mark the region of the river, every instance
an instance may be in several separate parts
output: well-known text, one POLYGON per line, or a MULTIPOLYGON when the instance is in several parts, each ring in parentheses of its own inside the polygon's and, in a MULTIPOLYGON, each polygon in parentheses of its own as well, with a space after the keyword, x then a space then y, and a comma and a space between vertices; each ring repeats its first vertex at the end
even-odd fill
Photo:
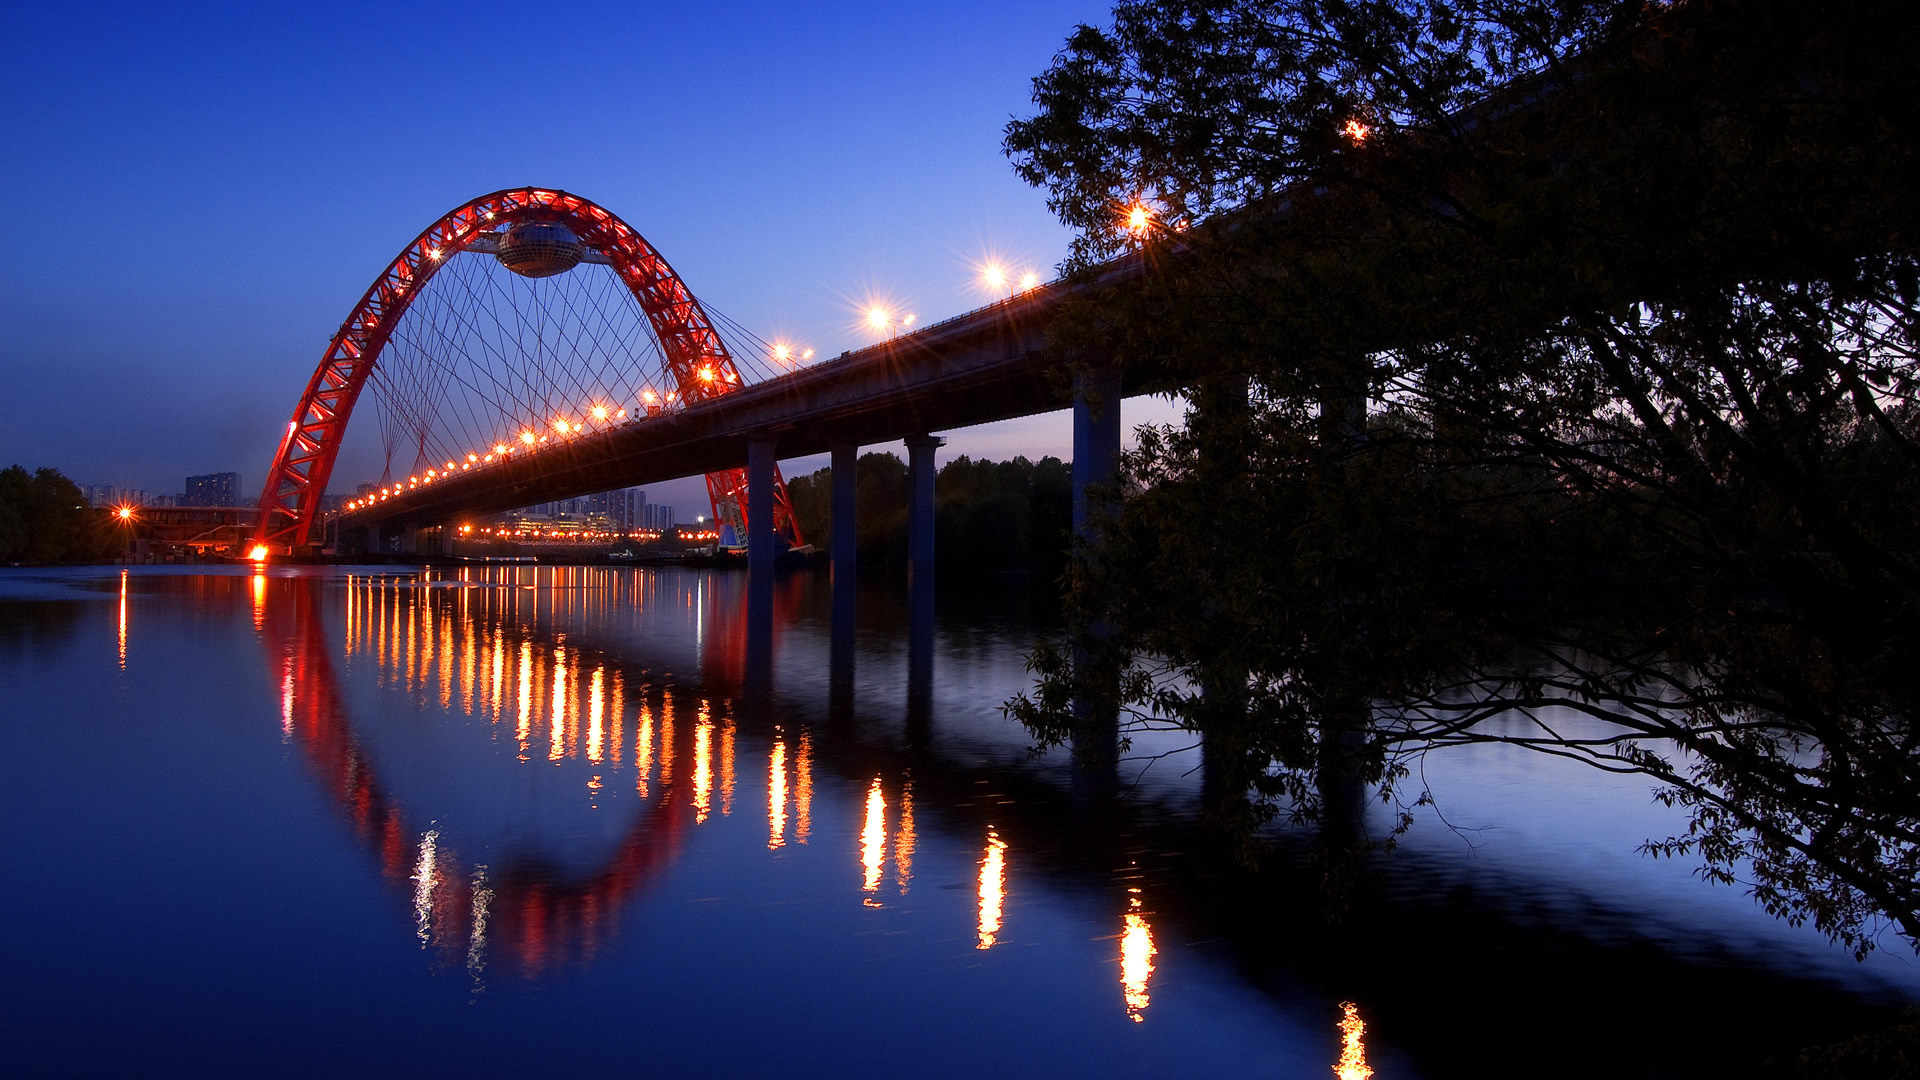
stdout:
POLYGON ((1138 739, 1123 762, 1118 805, 1088 797, 1061 754, 1035 755, 999 705, 1028 684, 1024 653, 1044 627, 1019 588, 943 585, 929 664, 912 664, 905 590, 880 582, 861 588, 857 625, 837 656, 825 574, 784 577, 776 590, 770 677, 750 672, 744 572, 636 568, 101 568, 0 570, 0 804, 7 886, 0 890, 0 993, 16 1075, 556 1075, 587 1070, 716 1075, 1446 1077, 1526 1075, 1687 1076, 1747 1073, 1805 1046, 1887 1026, 1899 1005, 1920 999, 1920 963, 1891 934, 1865 962, 1636 846, 1685 827, 1645 783, 1498 746, 1433 754, 1424 779, 1440 801, 1362 881, 1328 904, 1308 845, 1277 831, 1262 872, 1249 872, 1200 820, 1198 754, 1178 735, 1138 739))

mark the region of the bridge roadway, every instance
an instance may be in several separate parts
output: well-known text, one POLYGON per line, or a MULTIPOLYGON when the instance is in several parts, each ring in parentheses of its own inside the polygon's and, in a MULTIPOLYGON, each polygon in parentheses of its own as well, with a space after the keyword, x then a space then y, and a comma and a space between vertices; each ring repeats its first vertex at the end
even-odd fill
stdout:
MULTIPOLYGON (((335 536, 351 536, 356 530, 412 531, 440 526, 444 546, 455 524, 472 517, 622 487, 747 466, 750 476, 748 522, 771 522, 771 512, 753 505, 770 485, 750 482, 771 473, 773 458, 834 452, 836 482, 835 535, 851 537, 852 491, 852 463, 860 445, 907 439, 915 495, 911 547, 915 564, 932 565, 932 449, 940 443, 928 434, 1074 406, 1076 523, 1084 519, 1084 483, 1111 476, 1121 443, 1118 409, 1104 406, 1145 384, 1134 372, 1124 386, 1116 372, 1098 367, 1073 386, 1046 347, 1046 328, 1066 300, 1082 290, 1106 287, 1137 275, 1135 260, 1123 259, 1088 284, 1043 286, 902 336, 701 402, 513 455, 512 459, 445 477, 369 508, 333 515, 335 536)), ((760 529, 750 524, 750 541, 761 548, 760 529)), ((771 535, 763 548, 770 560, 771 535)))

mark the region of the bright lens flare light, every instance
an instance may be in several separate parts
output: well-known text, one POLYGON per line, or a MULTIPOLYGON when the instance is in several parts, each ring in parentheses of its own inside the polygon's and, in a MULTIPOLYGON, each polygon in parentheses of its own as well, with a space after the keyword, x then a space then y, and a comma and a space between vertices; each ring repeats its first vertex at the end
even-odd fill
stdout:
POLYGON ((1019 288, 1023 291, 1030 290, 1038 286, 1039 282, 1039 276, 1036 272, 1030 271, 1020 277, 1019 288))
POLYGON ((134 514, 134 509, 130 506, 120 506, 115 511, 115 516, 123 521, 131 520, 134 514))
POLYGON ((790 361, 792 357, 792 351, 790 346, 784 343, 775 343, 772 348, 772 354, 774 359, 783 363, 790 361))
POLYGON ((877 305, 869 308, 866 314, 866 321, 869 327, 876 331, 885 331, 891 324, 891 315, 885 308, 877 305))
POLYGON ((1125 229, 1138 235, 1144 233, 1147 229, 1151 222, 1151 214, 1145 206, 1136 203, 1127 213, 1125 229))
POLYGON ((1005 288, 1008 280, 1008 274, 1005 268, 996 263, 988 263, 982 271, 982 281, 991 290, 998 291, 1005 288))
POLYGON ((1372 130, 1370 126, 1356 119, 1348 119, 1343 126, 1342 134, 1351 141, 1357 144, 1364 142, 1370 135, 1372 130))
POLYGON ((594 406, 591 411, 592 415, 595 420, 605 420, 608 416, 608 411, 606 407, 602 406, 594 406))
POLYGON ((270 553, 269 548, 263 544, 256 544, 249 550, 249 558, 255 562, 262 562, 266 561, 270 553))
POLYGON ((1362 1039, 1365 1029, 1365 1024, 1358 1014, 1357 1006, 1351 1002, 1344 1002, 1340 1005, 1343 1015, 1338 1025, 1343 1041, 1342 1052, 1333 1069, 1340 1080, 1368 1080, 1374 1073, 1365 1060, 1365 1053, 1362 1039))

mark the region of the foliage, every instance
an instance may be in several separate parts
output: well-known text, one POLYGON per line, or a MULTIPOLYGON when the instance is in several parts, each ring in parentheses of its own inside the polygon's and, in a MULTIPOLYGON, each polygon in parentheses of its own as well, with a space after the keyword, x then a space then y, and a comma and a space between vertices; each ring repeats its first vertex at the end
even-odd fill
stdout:
MULTIPOLYGON (((1071 512, 1071 478, 1068 466, 1050 455, 1035 463, 1022 455, 1006 462, 977 461, 963 455, 950 461, 935 475, 937 569, 943 574, 1024 573, 1052 582, 1065 570, 1071 512)), ((907 544, 909 494, 907 465, 891 453, 862 454, 856 465, 860 563, 868 565, 904 566, 907 544)), ((790 480, 788 490, 804 535, 823 548, 831 541, 831 468, 790 480)))
POLYGON ((47 563, 86 561, 104 558, 124 545, 124 538, 114 533, 106 512, 89 508, 80 489, 56 470, 43 467, 31 473, 17 464, 0 471, 0 562, 47 563))
POLYGON ((1885 925, 1920 947, 1920 681, 1908 660, 1920 644, 1920 464, 1915 182, 1920 120, 1911 64, 1920 17, 1893 5, 1736 2, 1648 5, 1581 0, 1141 1, 1120 4, 1111 30, 1080 29, 1036 86, 1037 115, 1008 126, 1007 151, 1080 234, 1082 263, 1131 244, 1141 271, 1127 285, 1093 285, 1056 331, 1065 348, 1101 347, 1151 377, 1194 388, 1184 427, 1145 431, 1124 465, 1130 491, 1076 571, 1077 640, 1034 654, 1038 686, 1008 707, 1045 741, 1070 739, 1089 700, 1124 709, 1134 722, 1200 730, 1238 766, 1227 814, 1245 827, 1278 813, 1323 818, 1329 773, 1379 780, 1405 811, 1419 754, 1495 740, 1656 778, 1661 797, 1691 810, 1692 830, 1648 849, 1697 858, 1710 879, 1745 882, 1767 909, 1867 951, 1885 925), (1118 212, 1141 199, 1159 214, 1146 236, 1118 236, 1118 212))

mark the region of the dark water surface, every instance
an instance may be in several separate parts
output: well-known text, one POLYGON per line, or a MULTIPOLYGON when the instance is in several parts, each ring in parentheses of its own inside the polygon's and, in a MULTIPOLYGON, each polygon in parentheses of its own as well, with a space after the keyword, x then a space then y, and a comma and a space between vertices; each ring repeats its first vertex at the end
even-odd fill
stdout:
POLYGON ((771 689, 750 689, 743 573, 629 569, 171 571, 0 571, 0 866, 0 1009, 14 1075, 1293 1076, 1736 1075, 1805 1045, 1885 1026, 1894 1007, 1920 997, 1920 966, 1896 938, 1865 964, 1634 847, 1682 826, 1636 782, 1500 748, 1433 758, 1426 774, 1452 829, 1430 814, 1330 919, 1309 860, 1283 835, 1264 875, 1247 875, 1195 821, 1198 756, 1178 737, 1135 744, 1120 807, 1091 803, 1058 756, 1036 759, 998 705, 1028 682, 1021 661, 1035 633, 1019 600, 976 589, 942 597, 929 684, 912 677, 904 597, 883 587, 865 591, 850 664, 835 669, 825 577, 783 578, 776 599, 771 689))

